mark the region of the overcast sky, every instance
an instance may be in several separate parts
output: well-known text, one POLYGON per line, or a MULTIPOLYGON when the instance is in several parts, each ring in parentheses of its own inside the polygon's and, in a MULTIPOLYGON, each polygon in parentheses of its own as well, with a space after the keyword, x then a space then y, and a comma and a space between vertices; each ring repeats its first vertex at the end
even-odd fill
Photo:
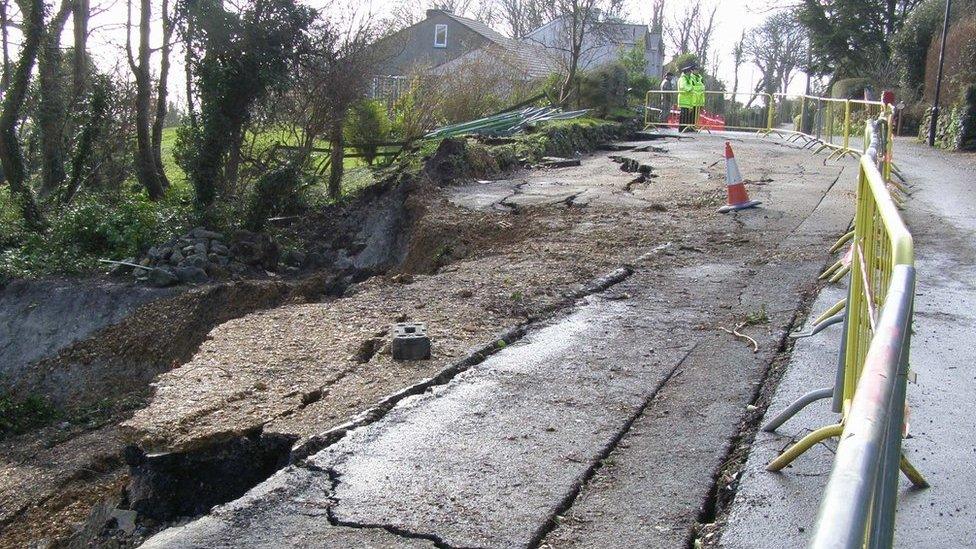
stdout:
MULTIPOLYGON (((748 30, 758 25, 770 14, 770 6, 783 5, 782 0, 702 0, 709 6, 718 5, 712 51, 718 62, 718 75, 731 88, 733 77, 732 48, 744 29, 748 30)), ((106 11, 93 17, 91 24, 93 30, 89 46, 96 61, 104 70, 117 64, 125 70, 124 59, 126 0, 92 0, 92 6, 97 5, 106 11)), ((350 2, 355 9, 372 11, 377 17, 385 17, 396 6, 403 2, 395 0, 372 0, 372 3, 347 0, 303 0, 309 5, 316 8, 350 2)), ((185 88, 181 55, 174 51, 170 80, 169 93, 181 102, 185 88)), ((626 18, 632 22, 649 23, 651 0, 625 0, 626 18)), ((758 78, 756 70, 748 63, 739 70, 740 90, 750 88, 758 78)), ((666 0, 666 23, 671 21, 684 10, 688 0, 666 0)), ((805 75, 797 74, 792 83, 790 92, 803 92, 805 75)), ((154 13, 153 45, 159 45, 161 32, 158 20, 158 13, 154 13)), ((70 19, 63 37, 66 43, 71 40, 70 19)), ((158 58, 153 59, 154 75, 158 70, 158 58)), ((669 59, 674 52, 669 49, 666 53, 669 59)), ((158 0, 152 2, 158 8, 158 0)))

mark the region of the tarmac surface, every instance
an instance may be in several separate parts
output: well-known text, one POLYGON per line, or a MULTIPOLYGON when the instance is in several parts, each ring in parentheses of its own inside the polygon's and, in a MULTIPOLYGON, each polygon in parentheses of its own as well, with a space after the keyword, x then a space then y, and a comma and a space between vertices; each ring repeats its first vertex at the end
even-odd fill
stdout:
MULTIPOLYGON (((932 485, 927 490, 914 489, 902 474, 894 546, 901 548, 976 547, 976 504, 971 491, 976 482, 976 430, 972 428, 976 407, 976 376, 972 368, 976 355, 973 339, 976 304, 976 194, 972 191, 976 176, 976 156, 935 150, 901 138, 896 144, 895 159, 909 184, 913 185, 912 196, 903 215, 914 237, 917 274, 914 329, 911 351, 911 367, 918 381, 908 387, 910 438, 905 441, 904 452, 932 485)), ((813 404, 773 434, 758 433, 721 538, 721 546, 732 548, 790 548, 806 545, 812 532, 821 497, 830 472, 836 441, 827 441, 811 449, 780 473, 765 472, 764 465, 791 442, 820 426, 836 423, 838 416, 829 412, 828 400, 813 404)), ((795 347, 789 368, 778 389, 768 414, 774 414, 805 391, 831 385, 839 347, 840 328, 838 324, 814 338, 800 340, 795 347)), ((838 284, 824 289, 810 313, 817 314, 846 295, 845 286, 838 284)))
MULTIPOLYGON (((696 521, 709 513, 714 482, 749 411, 813 280, 826 261, 825 248, 846 229, 851 217, 852 172, 841 166, 823 167, 818 160, 777 140, 752 141, 750 146, 784 147, 779 155, 800 163, 799 170, 776 171, 776 165, 762 168, 776 180, 757 188, 765 207, 723 217, 709 212, 722 228, 708 234, 710 251, 656 242, 633 266, 633 275, 550 319, 530 327, 526 336, 443 384, 403 400, 376 421, 357 428, 311 457, 276 473, 242 497, 190 523, 164 531, 147 541, 144 547, 683 547, 691 541, 696 521), (726 331, 736 327, 756 341, 756 347, 726 331), (678 262, 656 262, 664 254, 685 258, 678 262)), ((589 207, 631 199, 612 189, 585 188, 587 164, 579 170, 565 172, 559 189, 546 189, 547 171, 527 176, 525 187, 544 204, 568 203, 586 195, 589 207)), ((518 183, 495 182, 476 192, 458 191, 454 199, 475 210, 508 204, 518 183)), ((669 162, 701 157, 700 147, 720 148, 723 137, 702 135, 670 144, 669 162)))

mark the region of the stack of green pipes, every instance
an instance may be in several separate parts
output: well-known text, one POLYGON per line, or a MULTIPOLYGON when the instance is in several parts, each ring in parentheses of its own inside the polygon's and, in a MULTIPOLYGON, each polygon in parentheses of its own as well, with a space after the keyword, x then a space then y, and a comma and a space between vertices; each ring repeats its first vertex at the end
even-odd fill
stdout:
POLYGON ((471 121, 445 126, 434 130, 425 136, 425 138, 439 138, 450 137, 465 134, 475 134, 505 136, 514 134, 523 130, 531 124, 545 121, 570 119, 584 116, 589 110, 583 110, 564 112, 558 107, 530 107, 520 110, 507 112, 471 121))

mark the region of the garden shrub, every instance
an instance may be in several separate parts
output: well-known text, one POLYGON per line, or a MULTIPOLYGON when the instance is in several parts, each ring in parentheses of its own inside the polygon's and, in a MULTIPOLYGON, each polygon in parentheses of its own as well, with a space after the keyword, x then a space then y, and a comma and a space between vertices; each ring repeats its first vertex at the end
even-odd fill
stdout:
POLYGON ((619 63, 604 66, 584 74, 580 82, 580 98, 579 102, 581 107, 593 109, 597 115, 603 117, 613 110, 627 105, 629 83, 627 71, 619 63))
POLYGON ((28 277, 56 273, 78 273, 100 268, 99 259, 119 259, 136 256, 157 241, 171 237, 186 229, 190 218, 189 198, 180 195, 181 190, 171 188, 172 197, 159 202, 152 202, 142 193, 131 193, 127 191, 88 193, 79 196, 57 216, 51 218, 49 230, 43 234, 25 230, 18 224, 4 222, 3 233, 0 239, 0 277, 28 277))
POLYGON ((268 218, 277 215, 289 215, 298 213, 304 209, 306 202, 302 192, 303 182, 298 169, 292 166, 272 170, 261 176, 255 183, 247 204, 244 225, 246 229, 257 232, 263 228, 268 218))
POLYGON ((345 139, 348 143, 361 145, 356 148, 367 164, 372 165, 379 148, 374 143, 389 140, 391 125, 385 107, 381 102, 373 100, 364 100, 353 105, 348 115, 344 129, 345 139))

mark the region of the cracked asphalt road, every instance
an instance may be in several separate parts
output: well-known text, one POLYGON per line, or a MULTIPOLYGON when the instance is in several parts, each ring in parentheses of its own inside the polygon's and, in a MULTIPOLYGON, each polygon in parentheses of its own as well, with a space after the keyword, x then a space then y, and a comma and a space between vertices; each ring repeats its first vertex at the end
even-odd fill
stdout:
MULTIPOLYGON (((727 216, 715 215, 710 206, 701 211, 700 240, 697 245, 658 242, 644 250, 629 278, 532 328, 523 338, 443 385, 404 400, 375 422, 361 427, 299 464, 284 469, 242 497, 191 523, 164 531, 148 541, 143 547, 673 547, 687 544, 699 515, 707 513, 715 477, 768 369, 827 255, 826 248, 846 229, 852 214, 852 174, 839 166, 824 167, 810 153, 772 141, 741 141, 744 150, 770 150, 784 162, 742 168, 756 180, 772 175, 774 182, 757 188, 766 207, 727 216), (766 321, 742 328, 760 344, 760 351, 722 331, 763 310, 766 321)), ((543 205, 557 204, 567 196, 593 195, 588 207, 620 207, 631 199, 623 188, 634 174, 607 171, 606 159, 587 159, 579 169, 535 172, 523 177, 527 183, 497 182, 454 188, 451 200, 473 210, 495 208, 494 204, 523 196, 542 196, 543 205)), ((668 153, 643 152, 666 172, 668 165, 699 165, 700 180, 687 185, 714 185, 701 148, 719 149, 720 136, 699 136, 668 144, 668 153)), ((669 197, 668 186, 655 179, 639 194, 642 205, 669 197)))

